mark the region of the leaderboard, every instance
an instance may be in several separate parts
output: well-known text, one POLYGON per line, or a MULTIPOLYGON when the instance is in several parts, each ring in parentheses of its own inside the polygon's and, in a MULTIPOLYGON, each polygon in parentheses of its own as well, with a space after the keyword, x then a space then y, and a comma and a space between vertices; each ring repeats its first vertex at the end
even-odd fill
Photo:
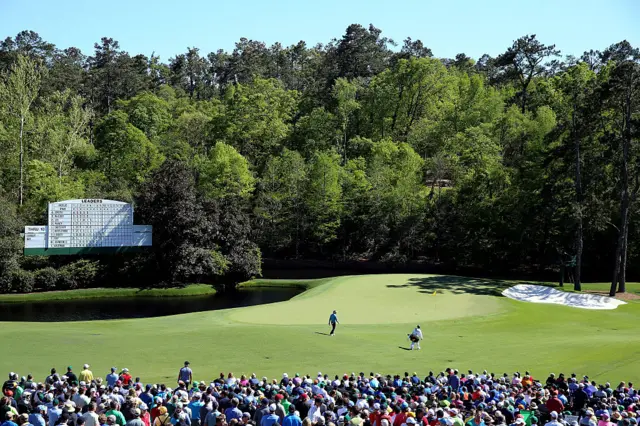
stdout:
POLYGON ((133 210, 131 205, 123 202, 98 199, 82 199, 80 200, 69 200, 49 204, 49 223, 47 239, 49 248, 88 247, 116 247, 133 245, 134 232, 133 227, 133 210))

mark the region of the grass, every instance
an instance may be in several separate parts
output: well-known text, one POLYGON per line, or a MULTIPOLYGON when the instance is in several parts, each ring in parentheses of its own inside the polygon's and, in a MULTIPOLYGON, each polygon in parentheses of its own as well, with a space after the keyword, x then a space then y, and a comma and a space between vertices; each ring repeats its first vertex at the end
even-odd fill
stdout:
MULTIPOLYGON (((640 373, 640 345, 635 324, 640 316, 640 303, 631 303, 609 311, 585 310, 556 305, 524 303, 498 296, 511 282, 423 275, 371 275, 308 281, 275 282, 255 281, 244 286, 304 286, 309 290, 289 301, 259 306, 144 319, 65 323, 0 323, 0 338, 8 348, 0 359, 0 372, 34 373, 37 380, 43 380, 51 366, 60 369, 69 364, 78 367, 85 362, 91 364, 94 374, 103 376, 111 366, 126 367, 145 382, 175 383, 177 372, 185 360, 190 360, 196 380, 208 380, 230 371, 237 375, 253 373, 277 378, 284 372, 301 374, 367 372, 391 373, 440 371, 449 366, 461 369, 488 370, 497 373, 529 370, 538 378, 544 378, 549 372, 586 374, 600 381, 638 380, 640 373), (421 325, 425 336, 421 351, 407 351, 407 335, 417 323, 421 325), (329 337, 327 321, 332 309, 337 309, 341 323, 335 337, 329 337)), ((640 292, 640 284, 629 284, 629 291, 640 292)))
POLYGON ((4 294, 0 295, 0 302, 11 303, 64 300, 106 298, 131 297, 176 297, 187 296, 208 295, 215 294, 215 290, 212 286, 204 284, 195 284, 180 288, 147 289, 131 288, 106 288, 84 289, 61 291, 55 291, 21 294, 4 294))

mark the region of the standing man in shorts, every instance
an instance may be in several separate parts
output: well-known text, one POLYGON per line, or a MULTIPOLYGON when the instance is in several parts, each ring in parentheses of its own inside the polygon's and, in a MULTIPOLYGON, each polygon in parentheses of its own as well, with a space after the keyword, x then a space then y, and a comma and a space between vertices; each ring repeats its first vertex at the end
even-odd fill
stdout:
POLYGON ((189 366, 190 365, 189 361, 185 361, 184 363, 184 367, 180 369, 178 378, 178 382, 183 381, 181 382, 185 382, 187 389, 192 382, 192 371, 189 366))
POLYGON ((333 326, 332 327, 332 329, 330 333, 330 336, 334 336, 335 334, 336 325, 340 323, 339 322, 337 316, 337 312, 338 311, 334 310, 329 319, 329 325, 333 326))

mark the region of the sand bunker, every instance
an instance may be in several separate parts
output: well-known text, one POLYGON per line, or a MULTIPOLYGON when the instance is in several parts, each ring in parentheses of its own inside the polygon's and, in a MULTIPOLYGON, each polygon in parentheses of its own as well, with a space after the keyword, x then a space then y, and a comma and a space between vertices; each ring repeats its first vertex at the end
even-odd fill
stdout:
POLYGON ((621 305, 626 304, 626 302, 609 297, 590 294, 565 292, 549 287, 537 285, 520 284, 507 289, 501 293, 505 296, 520 301, 539 303, 561 304, 567 306, 588 309, 614 309, 621 305))

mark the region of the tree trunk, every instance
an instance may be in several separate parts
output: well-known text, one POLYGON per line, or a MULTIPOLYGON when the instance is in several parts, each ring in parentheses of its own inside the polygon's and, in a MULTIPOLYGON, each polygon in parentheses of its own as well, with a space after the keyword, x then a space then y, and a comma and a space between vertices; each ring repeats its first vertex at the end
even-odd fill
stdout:
POLYGON ((610 292, 610 296, 614 297, 616 293, 618 283, 623 251, 625 243, 625 235, 627 231, 628 221, 629 199, 628 168, 629 142, 625 139, 623 141, 622 176, 622 186, 620 208, 620 216, 621 224, 618 231, 618 239, 615 254, 614 268, 610 292))
POLYGON ((576 130, 575 115, 575 103, 574 108, 572 122, 574 137, 575 167, 575 182, 576 200, 578 209, 577 222, 577 227, 575 239, 576 260, 574 274, 574 291, 581 291, 581 264, 583 248, 583 201, 581 181, 581 161, 580 146, 581 142, 579 137, 575 134, 576 130))
POLYGON ((626 267, 627 263, 628 241, 628 228, 629 220, 628 216, 630 212, 628 210, 626 219, 625 230, 623 236, 623 244, 621 254, 621 258, 619 276, 618 283, 619 281, 617 293, 622 293, 626 292, 626 267))
POLYGON ((20 145, 19 160, 20 175, 19 190, 19 203, 22 207, 23 203, 24 181, 24 148, 23 137, 24 123, 25 117, 24 119, 24 114, 21 114, 20 119, 20 131, 19 136, 20 142, 19 140, 20 145))
POLYGON ((626 248, 628 229, 630 200, 629 187, 629 174, 628 165, 631 142, 631 89, 629 88, 624 99, 623 110, 623 118, 622 141, 623 146, 622 161, 622 176, 621 209, 620 213, 621 221, 621 225, 619 229, 618 243, 616 248, 613 277, 609 295, 614 298, 616 291, 621 292, 626 290, 626 284, 624 281, 626 278, 626 248), (619 281, 621 286, 616 288, 619 281), (621 271, 624 267, 625 272, 621 271))

